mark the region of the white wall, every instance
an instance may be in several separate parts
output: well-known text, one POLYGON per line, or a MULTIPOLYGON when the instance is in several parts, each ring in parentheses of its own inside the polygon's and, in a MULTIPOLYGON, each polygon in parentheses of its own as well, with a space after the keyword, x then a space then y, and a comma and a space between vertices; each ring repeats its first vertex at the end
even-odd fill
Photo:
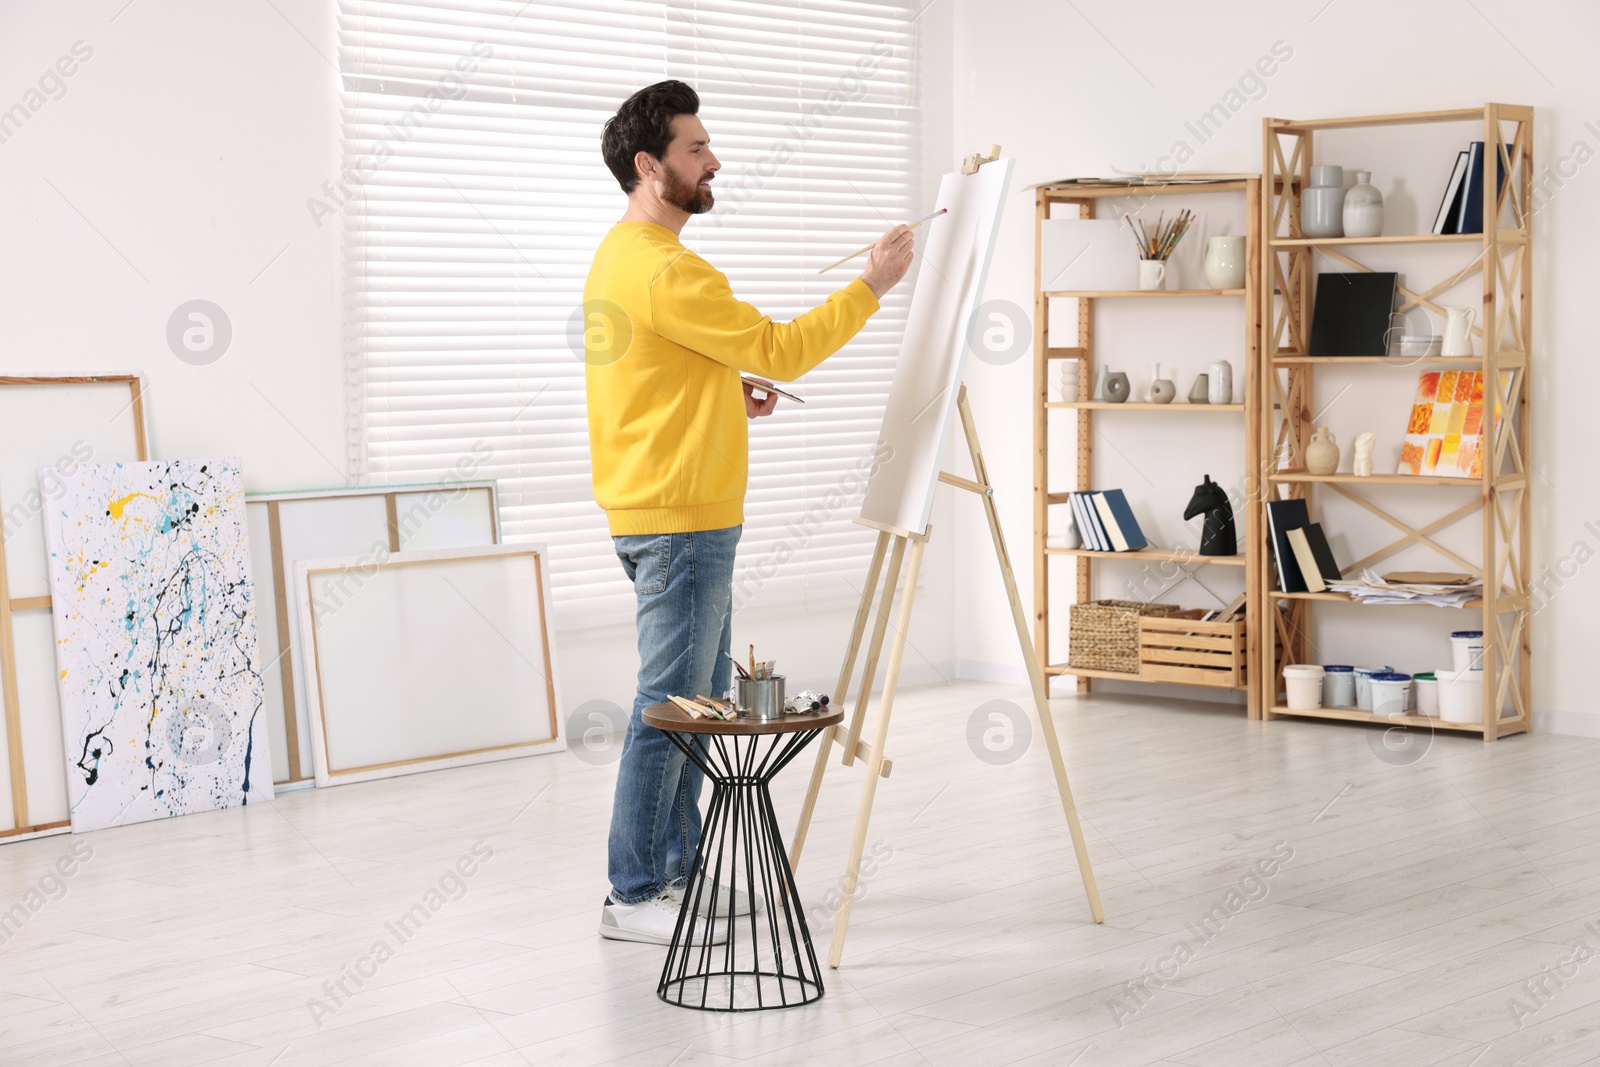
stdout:
MULTIPOLYGON (((1140 5, 1091 0, 1077 3, 944 1, 954 22, 951 125, 957 152, 996 141, 1018 159, 1017 191, 1009 205, 987 294, 1031 309, 1033 226, 1030 182, 1154 166, 1182 140, 1194 154, 1189 169, 1259 172, 1262 118, 1371 114, 1469 106, 1492 100, 1536 106, 1536 157, 1552 167, 1581 141, 1583 161, 1600 152, 1600 91, 1587 49, 1600 33, 1600 10, 1576 1, 1381 4, 1367 0, 1140 5), (1222 129, 1202 142, 1185 124, 1217 102, 1280 40, 1293 52, 1222 129)), ((1600 497, 1585 431, 1591 423, 1597 368, 1588 355, 1588 293, 1600 278, 1592 252, 1600 227, 1600 167, 1572 162, 1551 202, 1537 215, 1533 461, 1537 468, 1533 564, 1556 591, 1534 620, 1537 642, 1534 694, 1541 730, 1600 735, 1600 718, 1576 671, 1600 637, 1600 624, 1586 608, 1600 588, 1595 568, 1578 564, 1600 551, 1600 497)), ((1031 542, 1030 361, 1000 367, 976 364, 969 380, 1001 498, 1007 535, 1019 549, 1031 542)), ((1370 167, 1396 213, 1427 212, 1456 148, 1430 140, 1353 134, 1337 143, 1343 159, 1370 167)), ((1010 659, 1005 615, 983 579, 958 574, 955 606, 956 652, 965 670, 979 675, 1010 659)), ((1355 379, 1397 393, 1371 405, 1352 390, 1327 416, 1347 446, 1355 429, 1373 429, 1392 452, 1414 380, 1355 379)), ((1179 477, 1164 466, 1189 460, 1187 447, 1150 449, 1126 421, 1115 443, 1161 487, 1182 485, 1170 508, 1180 511, 1196 478, 1179 477)), ((1351 606, 1327 630, 1330 656, 1371 656, 1392 646, 1354 635, 1370 617, 1351 606)), ((1112 357, 1141 383, 1155 358, 1190 358, 1175 332, 1164 345, 1134 343, 1112 357)), ((959 519, 963 552, 978 552, 988 537, 975 515, 959 519)), ((1408 623, 1388 609, 1386 633, 1447 627, 1452 620, 1408 623)), ((1430 637, 1401 645, 1409 663, 1429 654, 1430 637)), ((1028 570, 1030 553, 1018 550, 1017 563, 1028 570)), ((1458 126, 1450 142, 1472 139, 1458 126)))
MULTIPOLYGON (((317 227, 305 203, 340 173, 334 0, 194 4, 170 0, 9 0, 0 11, 0 110, 18 102, 79 40, 93 53, 0 149, 0 193, 9 221, 0 260, 0 371, 140 370, 148 376, 152 455, 160 457, 224 454, 242 457, 248 492, 344 485, 345 434, 337 221, 317 227), (166 322, 177 305, 197 297, 217 303, 232 321, 232 345, 217 362, 195 367, 176 358, 165 343, 166 322)), ((855 606, 853 600, 808 613, 756 605, 736 621, 736 639, 777 657, 794 685, 832 689, 855 606)), ((564 703, 569 709, 598 698, 629 706, 636 663, 632 625, 557 634, 564 703)), ((945 680, 954 673, 950 616, 952 537, 930 552, 904 676, 908 682, 945 680)))

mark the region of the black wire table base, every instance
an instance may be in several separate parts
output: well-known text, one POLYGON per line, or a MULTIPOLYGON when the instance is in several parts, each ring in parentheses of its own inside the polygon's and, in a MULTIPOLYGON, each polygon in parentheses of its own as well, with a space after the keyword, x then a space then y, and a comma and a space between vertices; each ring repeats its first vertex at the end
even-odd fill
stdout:
POLYGON ((800 1006, 823 997, 822 977, 769 794, 769 781, 821 731, 812 729, 801 732, 753 734, 667 732, 670 739, 713 781, 713 791, 683 897, 681 909, 658 988, 658 997, 668 1003, 699 1010, 733 1012, 800 1006), (745 915, 733 914, 740 896, 753 905, 745 915))

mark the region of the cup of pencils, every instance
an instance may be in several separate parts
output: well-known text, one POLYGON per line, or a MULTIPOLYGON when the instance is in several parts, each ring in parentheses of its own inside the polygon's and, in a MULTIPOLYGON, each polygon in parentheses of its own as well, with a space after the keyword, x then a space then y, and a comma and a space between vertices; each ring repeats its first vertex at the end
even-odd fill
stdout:
POLYGON ((1168 274, 1167 261, 1192 223, 1194 213, 1186 209, 1177 215, 1174 220, 1165 220, 1164 212, 1159 216, 1153 236, 1147 232, 1141 222, 1126 214, 1122 217, 1128 225, 1139 252, 1139 289, 1144 290, 1161 290, 1166 288, 1168 274))

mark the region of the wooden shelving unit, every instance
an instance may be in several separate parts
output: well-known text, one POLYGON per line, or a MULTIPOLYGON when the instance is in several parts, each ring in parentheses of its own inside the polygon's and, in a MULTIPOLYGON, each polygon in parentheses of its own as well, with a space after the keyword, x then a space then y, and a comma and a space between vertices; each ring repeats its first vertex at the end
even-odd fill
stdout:
MULTIPOLYGON (((1485 741, 1531 729, 1529 374, 1531 363, 1533 112, 1532 107, 1490 103, 1470 109, 1318 120, 1264 120, 1261 219, 1259 311, 1263 372, 1255 378, 1258 440, 1269 490, 1255 507, 1257 530, 1264 530, 1267 495, 1308 500, 1318 486, 1326 486, 1398 528, 1400 539, 1345 568, 1348 575, 1409 545, 1421 543, 1444 557, 1450 566, 1484 579, 1484 597, 1464 610, 1480 614, 1485 639, 1483 720, 1465 725, 1416 715, 1391 720, 1352 708, 1291 711, 1277 702, 1283 662, 1318 662, 1310 653, 1314 609, 1320 604, 1350 600, 1341 593, 1286 594, 1276 589, 1275 573, 1264 551, 1251 561, 1261 616, 1275 620, 1255 647, 1257 696, 1268 720, 1279 715, 1407 725, 1482 734, 1485 741), (1299 230, 1299 188, 1308 182, 1318 131, 1442 122, 1477 125, 1464 140, 1484 140, 1484 204, 1483 233, 1314 239, 1299 230), (1395 474, 1314 476, 1304 472, 1304 453, 1311 436, 1316 367, 1326 364, 1365 366, 1384 388, 1412 389, 1415 380, 1386 373, 1422 363, 1482 369, 1485 381, 1482 479, 1407 476, 1395 474), (1347 250, 1361 246, 1429 245, 1455 245, 1476 256, 1428 288, 1402 285, 1400 311, 1421 307, 1443 315, 1433 296, 1478 274, 1482 280, 1482 304, 1475 330, 1484 351, 1481 357, 1312 357, 1306 355, 1315 280, 1314 254, 1354 271, 1372 270, 1347 250), (1362 485, 1474 488, 1475 499, 1462 506, 1446 501, 1435 519, 1417 528, 1383 511, 1359 491, 1362 485), (1481 523, 1481 558, 1473 562, 1443 548, 1428 534, 1475 515, 1481 523), (1496 159, 1506 174, 1504 189, 1496 199, 1496 159)), ((1416 611, 1428 606, 1394 605, 1416 611)))
MULTIPOLYGON (((1258 570, 1253 555, 1263 543, 1254 507, 1236 516, 1241 544, 1251 549, 1233 557, 1205 557, 1183 548, 1148 548, 1142 551, 1119 553, 1047 548, 1050 507, 1066 507, 1067 493, 1049 490, 1049 412, 1073 410, 1076 421, 1076 490, 1094 489, 1093 454, 1096 421, 1104 413, 1122 411, 1140 420, 1206 414, 1240 419, 1248 470, 1258 469, 1258 425, 1259 265, 1258 229, 1261 212, 1261 181, 1253 176, 1203 182, 1101 187, 1069 183, 1040 186, 1036 191, 1035 328, 1034 594, 1036 651, 1049 676, 1074 675, 1080 692, 1089 689, 1093 679, 1152 680, 1135 674, 1073 667, 1050 660, 1051 605, 1049 601, 1050 561, 1069 557, 1075 570, 1075 601, 1091 600, 1095 568, 1157 561, 1244 568, 1248 587, 1258 570), (1044 224, 1059 206, 1062 217, 1094 218, 1100 201, 1110 198, 1173 196, 1231 195, 1244 197, 1247 258, 1246 286, 1239 289, 1126 290, 1044 290, 1041 257, 1044 224), (1245 350, 1240 353, 1242 402, 1218 405, 1185 403, 1180 399, 1171 404, 1093 402, 1089 399, 1096 373, 1094 321, 1100 300, 1187 300, 1205 299, 1237 301, 1245 318, 1245 350), (1073 347, 1048 348, 1049 301, 1054 297, 1078 300, 1077 342, 1073 347), (1053 360, 1080 361, 1078 400, 1050 401, 1049 372, 1053 360)), ((1260 717, 1259 693, 1263 690, 1241 669, 1229 686, 1246 693, 1249 717, 1260 717)), ((1256 596, 1246 596, 1247 665, 1256 664, 1256 596)))

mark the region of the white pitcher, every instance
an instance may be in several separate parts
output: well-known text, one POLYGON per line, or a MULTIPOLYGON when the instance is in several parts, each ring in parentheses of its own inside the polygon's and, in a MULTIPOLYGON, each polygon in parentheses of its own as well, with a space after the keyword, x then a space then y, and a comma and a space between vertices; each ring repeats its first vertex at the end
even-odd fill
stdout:
POLYGON ((1446 305, 1447 320, 1441 347, 1441 356, 1470 356, 1474 354, 1471 333, 1475 312, 1471 307, 1446 305))

